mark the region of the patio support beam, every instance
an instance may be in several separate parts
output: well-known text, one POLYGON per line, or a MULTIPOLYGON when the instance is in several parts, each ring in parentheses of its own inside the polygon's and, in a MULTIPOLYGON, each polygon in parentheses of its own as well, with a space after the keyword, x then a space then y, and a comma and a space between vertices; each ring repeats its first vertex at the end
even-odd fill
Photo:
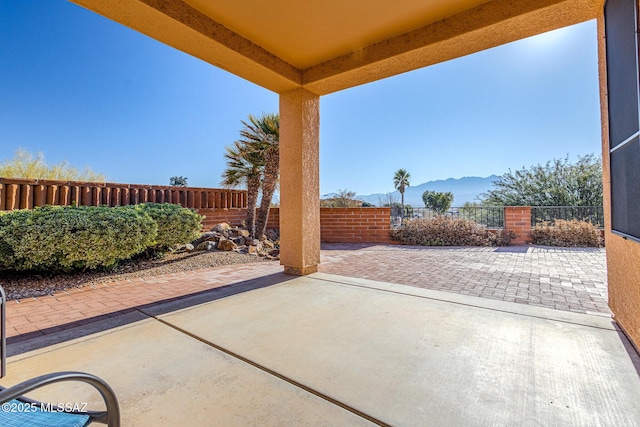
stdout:
POLYGON ((303 70, 303 86, 308 90, 323 95, 443 62, 538 34, 597 18, 603 3, 598 0, 491 0, 476 7, 421 27, 355 50, 303 70))
POLYGON ((304 275, 316 272, 320 259, 319 158, 319 96, 303 89, 297 89, 280 94, 280 212, 281 250, 280 258, 286 274, 304 275))

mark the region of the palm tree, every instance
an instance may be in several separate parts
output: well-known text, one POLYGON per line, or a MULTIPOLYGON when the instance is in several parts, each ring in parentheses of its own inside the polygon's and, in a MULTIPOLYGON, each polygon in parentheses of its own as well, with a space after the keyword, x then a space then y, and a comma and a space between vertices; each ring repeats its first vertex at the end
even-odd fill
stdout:
POLYGON ((410 187, 410 179, 411 177, 409 172, 405 169, 400 168, 396 171, 393 178, 394 182, 394 186, 401 194, 401 200, 402 210, 401 217, 404 218, 404 194, 406 187, 410 187))
POLYGON ((247 209, 246 226, 251 238, 255 238, 255 211, 261 182, 262 172, 262 160, 257 153, 248 149, 245 143, 241 141, 235 141, 233 145, 225 147, 226 152, 225 155, 227 167, 222 174, 222 185, 229 187, 236 187, 240 185, 245 184, 247 188, 247 209))
POLYGON ((227 168, 223 174, 223 185, 232 186, 247 184, 247 228, 252 238, 261 237, 265 234, 271 202, 276 188, 279 176, 279 114, 264 114, 259 117, 248 115, 248 122, 241 121, 244 127, 240 132, 241 138, 235 142, 233 146, 226 148, 227 168), (260 190, 262 188, 262 197, 257 220, 255 218, 255 211, 260 190))
POLYGON ((272 198, 277 186, 279 179, 279 114, 263 114, 259 119, 249 116, 250 121, 253 123, 254 127, 258 127, 260 132, 261 142, 257 144, 257 148, 261 154, 264 162, 263 178, 262 183, 262 197, 257 219, 256 224, 256 237, 261 238, 265 235, 272 198))

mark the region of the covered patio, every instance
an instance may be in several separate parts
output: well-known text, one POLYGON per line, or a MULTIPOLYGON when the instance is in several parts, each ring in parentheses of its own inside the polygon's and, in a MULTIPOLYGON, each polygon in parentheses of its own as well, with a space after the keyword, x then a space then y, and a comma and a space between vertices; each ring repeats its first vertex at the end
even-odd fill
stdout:
POLYGON ((281 263, 288 274, 303 275, 317 272, 320 260, 319 167, 320 128, 320 96, 456 58, 527 37, 593 19, 597 20, 601 111, 605 225, 610 306, 618 324, 638 347, 640 341, 640 214, 637 192, 640 187, 640 177, 635 173, 640 155, 639 71, 637 46, 638 4, 637 0, 437 0, 422 2, 407 0, 371 3, 362 1, 280 2, 277 6, 259 1, 225 2, 213 0, 72 0, 79 5, 279 94, 280 101, 280 195, 281 263))
MULTIPOLYGON (((616 50, 612 41, 605 42, 604 2, 600 0, 491 0, 364 2, 281 2, 277 10, 270 3, 203 0, 75 0, 76 3, 280 94, 281 136, 281 261, 285 273, 251 279, 223 298, 214 291, 146 307, 106 319, 97 332, 11 356, 4 386, 45 372, 80 369, 104 377, 119 395, 124 425, 492 425, 636 425, 640 417, 640 362, 631 342, 640 343, 640 245, 632 238, 611 232, 609 118, 617 116, 607 97, 607 49, 616 50), (615 318, 568 312, 319 272, 320 252, 319 205, 319 104, 321 96, 590 19, 598 19, 602 100, 605 201, 609 303, 615 318)), ((67 384, 33 395, 49 401, 69 402, 69 396, 87 395, 67 384)), ((636 0, 608 0, 615 13, 632 8, 637 15, 636 0)), ((622 217, 631 233, 635 219, 622 217)), ((636 37, 634 30, 616 38, 636 37)))
MULTIPOLYGON (((247 425, 446 425, 602 425, 633 426, 640 417, 640 358, 610 318, 576 313, 322 273, 297 278, 283 273, 243 282, 232 295, 218 290, 147 307, 103 321, 99 332, 10 357, 5 386, 51 371, 82 370, 105 378, 119 395, 123 426, 181 425, 242 426, 247 425)), ((101 400, 88 389, 68 383, 43 389, 36 397, 53 402, 88 402, 95 407, 101 400)), ((80 331, 67 330, 66 337, 80 331)))

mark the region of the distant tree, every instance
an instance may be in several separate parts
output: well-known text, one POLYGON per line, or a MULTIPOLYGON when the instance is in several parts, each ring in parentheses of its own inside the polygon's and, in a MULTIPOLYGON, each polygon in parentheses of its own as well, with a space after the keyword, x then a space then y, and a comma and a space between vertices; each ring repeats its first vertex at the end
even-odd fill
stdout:
POLYGON ((334 197, 326 199, 321 200, 321 207, 356 207, 361 205, 361 202, 355 199, 356 193, 347 189, 340 189, 334 197))
POLYGON ((427 190, 422 194, 422 198, 424 202, 426 207, 432 210, 439 215, 444 215, 450 208, 454 198, 454 195, 450 192, 439 192, 427 190))
POLYGON ((187 182, 188 178, 186 177, 178 176, 174 176, 170 178, 170 185, 173 186, 185 187, 188 185, 187 182))
POLYGON ((361 205, 363 207, 375 207, 375 205, 371 203, 364 201, 363 201, 361 205))
POLYGON ((356 193, 347 189, 341 189, 343 190, 338 190, 337 195, 333 198, 335 207, 353 207, 358 205, 360 203, 355 199, 356 193))
POLYGON ((378 199, 378 205, 382 207, 391 207, 395 204, 399 205, 400 207, 400 203, 397 197, 394 193, 388 193, 383 196, 379 196, 378 199))
POLYGON ((536 165, 527 169, 523 168, 514 172, 510 170, 493 183, 493 188, 479 197, 483 204, 498 206, 601 206, 603 202, 603 187, 601 159, 593 154, 580 157, 574 164, 570 162, 568 156, 563 159, 554 159, 543 165, 536 165))
POLYGON ((57 164, 49 165, 44 161, 44 155, 39 151, 35 156, 27 150, 20 148, 16 150, 13 158, 0 163, 0 177, 23 179, 37 179, 67 181, 106 182, 105 175, 94 172, 87 166, 82 172, 76 168, 69 165, 67 161, 63 161, 57 164))
POLYGON ((401 201, 402 209, 404 212, 404 194, 406 187, 410 187, 410 181, 411 177, 409 172, 406 170, 401 168, 396 171, 393 179, 394 183, 394 187, 400 192, 401 196, 401 201))

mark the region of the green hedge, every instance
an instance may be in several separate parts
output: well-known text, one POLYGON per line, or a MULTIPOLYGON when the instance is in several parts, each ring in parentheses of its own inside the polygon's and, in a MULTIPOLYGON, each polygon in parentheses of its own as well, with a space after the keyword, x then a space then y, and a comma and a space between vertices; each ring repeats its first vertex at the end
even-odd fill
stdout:
POLYGON ((184 208, 178 205, 165 203, 164 204, 150 203, 135 205, 134 208, 145 212, 155 220, 158 226, 158 230, 154 249, 161 250, 167 250, 179 245, 188 243, 198 238, 202 227, 202 216, 192 209, 184 208))
POLYGON ((19 210, 10 212, 0 216, 0 267, 16 270, 68 270, 76 268, 85 268, 110 267, 120 260, 129 258, 154 244, 158 226, 151 216, 139 209, 101 207, 47 206, 29 210, 19 210))

